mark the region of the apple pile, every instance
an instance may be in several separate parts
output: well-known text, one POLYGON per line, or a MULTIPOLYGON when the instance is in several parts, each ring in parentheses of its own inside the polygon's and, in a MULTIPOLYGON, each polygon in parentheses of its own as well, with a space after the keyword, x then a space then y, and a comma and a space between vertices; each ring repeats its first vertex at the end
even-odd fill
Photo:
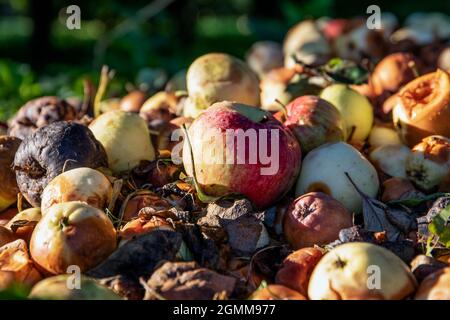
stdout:
POLYGON ((157 91, 151 92, 138 85, 123 97, 104 96, 112 73, 104 66, 95 96, 76 98, 42 97, 28 101, 10 121, 0 137, 0 291, 6 292, 20 283, 30 299, 150 299, 178 297, 249 299, 259 300, 450 299, 450 65, 448 44, 450 17, 438 14, 413 14, 400 26, 394 14, 383 14, 380 29, 368 30, 363 19, 322 19, 301 21, 287 32, 283 44, 265 40, 254 44, 243 60, 225 53, 207 53, 194 60, 187 70, 179 72, 157 91))

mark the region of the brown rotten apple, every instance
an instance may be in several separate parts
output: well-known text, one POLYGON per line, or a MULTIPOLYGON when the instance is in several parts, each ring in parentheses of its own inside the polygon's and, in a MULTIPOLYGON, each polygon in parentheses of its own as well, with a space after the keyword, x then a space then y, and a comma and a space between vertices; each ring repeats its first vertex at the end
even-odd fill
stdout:
POLYGON ((284 234, 290 245, 296 249, 316 245, 324 245, 338 239, 339 233, 341 229, 349 228, 353 225, 352 220, 352 215, 341 203, 325 193, 317 192, 311 192, 297 198, 290 206, 284 217, 284 234))
POLYGON ((17 138, 10 136, 0 136, 0 178, 1 182, 0 193, 0 212, 7 208, 15 202, 17 198, 17 195, 19 192, 14 171, 12 169, 12 165, 16 152, 19 147, 21 140, 17 138))
POLYGON ((308 95, 296 99, 286 106, 287 119, 284 124, 291 129, 299 141, 304 154, 317 147, 327 142, 335 142, 344 140, 344 124, 339 111, 330 103, 316 96, 308 95))
POLYGON ((38 223, 32 235, 30 246, 31 255, 34 261, 42 268, 48 272, 54 274, 59 274, 67 272, 67 268, 71 265, 77 265, 83 271, 91 269, 108 257, 116 248, 116 231, 112 223, 104 212, 96 208, 90 206, 82 202, 74 201, 55 205, 51 207, 38 223))
POLYGON ((323 251, 321 249, 308 247, 300 249, 292 253, 285 258, 281 267, 276 274, 276 283, 283 285, 297 291, 303 295, 307 296, 308 283, 313 270, 323 255, 323 251))
POLYGON ((198 58, 192 63, 188 70, 186 77, 189 97, 184 107, 183 116, 196 118, 199 114, 216 102, 227 100, 247 104, 253 106, 258 106, 260 97, 259 82, 257 75, 242 61, 232 56, 222 53, 209 53, 198 58))
POLYGON ((414 293, 416 286, 416 280, 406 264, 400 258, 390 251, 377 245, 360 242, 352 242, 340 245, 327 253, 318 263, 311 276, 308 288, 308 297, 313 300, 352 300, 356 299, 395 300, 403 299, 414 293))
POLYGON ((394 123, 402 139, 407 145, 411 147, 420 142, 424 138, 431 135, 441 135, 450 137, 450 74, 442 70, 438 69, 436 72, 430 73, 422 76, 408 83, 398 92, 396 102, 393 111, 393 115, 394 123))
POLYGON ((189 128, 189 139, 184 139, 185 143, 183 149, 183 161, 186 171, 190 176, 194 176, 191 153, 194 161, 196 178, 205 193, 212 196, 221 196, 231 193, 239 193, 247 197, 259 208, 264 208, 272 204, 288 191, 293 184, 299 171, 301 159, 301 150, 295 136, 269 113, 258 108, 225 101, 213 105, 195 120, 189 128))

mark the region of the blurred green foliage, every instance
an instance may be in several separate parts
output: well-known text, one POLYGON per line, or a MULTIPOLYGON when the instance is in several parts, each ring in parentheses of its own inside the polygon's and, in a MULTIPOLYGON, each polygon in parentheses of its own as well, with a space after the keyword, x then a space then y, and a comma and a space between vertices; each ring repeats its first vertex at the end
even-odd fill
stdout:
POLYGON ((116 71, 116 79, 109 91, 110 96, 124 94, 127 82, 135 83, 139 74, 148 74, 149 69, 163 69, 170 75, 187 67, 194 58, 207 52, 216 51, 228 52, 242 58, 252 43, 258 40, 273 40, 281 42, 288 28, 303 18, 334 17, 365 16, 368 5, 376 3, 385 11, 392 11, 402 20, 410 13, 417 11, 437 11, 450 13, 450 1, 433 0, 421 1, 398 0, 394 1, 350 0, 290 0, 268 1, 246 0, 193 0, 189 1, 179 0, 128 1, 108 0, 89 1, 39 0, 0 0, 0 120, 8 119, 26 100, 42 95, 81 96, 83 92, 83 79, 88 76, 96 83, 101 64, 107 64, 116 71), (75 3, 81 7, 81 30, 69 30, 65 25, 66 16, 65 7, 75 3), (165 7, 145 16, 145 8, 157 4, 165 7), (37 29, 49 31, 35 33, 37 29))

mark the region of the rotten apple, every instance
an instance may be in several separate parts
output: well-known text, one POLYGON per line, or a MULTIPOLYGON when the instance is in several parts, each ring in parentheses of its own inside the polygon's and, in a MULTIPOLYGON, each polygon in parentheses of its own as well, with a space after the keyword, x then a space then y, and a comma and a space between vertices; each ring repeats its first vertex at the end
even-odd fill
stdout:
POLYGON ((259 81, 257 75, 242 61, 232 56, 222 53, 209 53, 198 58, 192 63, 188 70, 186 77, 189 97, 184 107, 183 116, 196 118, 202 112, 216 102, 227 100, 258 107, 260 99, 259 81))
POLYGON ((296 137, 299 141, 303 154, 307 153, 313 149, 327 142, 335 142, 344 140, 344 125, 339 111, 330 103, 316 96, 309 95, 297 98, 286 106, 287 119, 283 124, 291 129, 296 137))
POLYGON ((439 270, 427 276, 421 283, 415 295, 414 300, 450 300, 450 267, 446 267, 439 270))
POLYGON ((85 168, 78 168, 67 171, 57 176, 47 185, 42 193, 41 209, 43 214, 54 204, 62 203, 72 201, 82 201, 103 211, 109 204, 111 200, 113 191, 111 183, 104 174, 94 169, 83 167, 85 168))
POLYGON ((104 212, 85 203, 76 201, 53 205, 37 224, 31 238, 30 245, 30 250, 32 258, 41 268, 50 273, 55 274, 59 274, 66 273, 69 266, 73 265, 77 265, 82 272, 91 269, 107 258, 116 249, 116 231, 112 223, 108 217, 104 212))
POLYGON ((17 237, 25 240, 29 244, 31 237, 33 231, 37 223, 38 223, 42 216, 40 208, 29 208, 18 213, 4 226, 12 231, 17 237))
POLYGON ((430 190, 439 185, 447 176, 450 172, 450 139, 442 136, 431 136, 423 139, 422 142, 412 148, 412 153, 410 153, 406 159, 406 173, 409 179, 418 187, 424 190, 430 190))
POLYGON ((383 145, 378 147, 371 151, 370 155, 370 159, 373 164, 380 170, 384 173, 392 177, 406 177, 406 160, 409 156, 411 154, 411 150, 407 147, 403 145, 399 144, 393 145, 383 145))
POLYGON ((289 288, 285 286, 277 284, 271 284, 259 289, 252 294, 250 298, 252 300, 308 300, 305 296, 296 291, 289 288))
POLYGON ((12 136, 8 136, 0 135, 0 178, 2 185, 0 189, 0 212, 4 210, 14 203, 16 202, 19 191, 16 180, 16 177, 12 166, 16 152, 19 147, 21 140, 12 136))
POLYGON ((377 172, 371 163, 357 150, 349 144, 342 142, 328 143, 313 150, 307 154, 303 161, 300 175, 298 179, 295 192, 296 196, 315 191, 323 192, 331 196, 343 204, 346 208, 352 212, 359 213, 362 208, 362 199, 350 182, 345 173, 348 173, 362 191, 372 197, 376 197, 379 186, 379 182, 377 172))
POLYGON ((283 285, 300 293, 304 296, 307 296, 307 293, 309 280, 313 270, 323 255, 323 251, 318 248, 307 247, 298 250, 292 253, 285 258, 280 269, 277 272, 275 280, 277 284, 283 285))
POLYGON ((439 69, 435 72, 427 74, 415 79, 404 86, 397 94, 396 103, 393 110, 393 116, 394 124, 398 131, 404 143, 411 147, 418 143, 424 138, 431 135, 442 135, 448 137, 450 136, 450 74, 439 69))
POLYGON ((184 167, 189 176, 194 176, 204 192, 211 196, 221 196, 231 193, 239 193, 247 197, 259 208, 264 208, 272 204, 284 195, 292 186, 299 171, 301 159, 301 150, 295 136, 269 113, 258 108, 226 101, 214 105, 193 122, 188 131, 188 139, 184 139, 183 158, 184 167))
POLYGON ((321 192, 311 192, 297 198, 288 209, 284 217, 284 234, 287 241, 293 248, 297 249, 316 245, 321 246, 338 239, 340 230, 351 227, 353 224, 352 214, 338 201, 326 194, 321 192))
POLYGON ((389 250, 374 244, 362 242, 353 242, 340 245, 328 252, 318 263, 311 276, 308 288, 308 295, 311 300, 352 300, 356 299, 371 300, 398 300, 403 299, 414 293, 417 284, 415 278, 405 263, 397 256, 389 250))

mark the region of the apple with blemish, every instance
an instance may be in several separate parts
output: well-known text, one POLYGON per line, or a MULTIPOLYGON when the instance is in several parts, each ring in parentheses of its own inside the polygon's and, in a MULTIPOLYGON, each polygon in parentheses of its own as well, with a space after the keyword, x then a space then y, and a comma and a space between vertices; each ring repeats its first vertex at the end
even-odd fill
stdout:
POLYGON ((257 208, 265 208, 271 205, 281 198, 292 186, 300 169, 301 155, 301 149, 294 135, 269 113, 258 108, 226 101, 213 105, 195 120, 188 129, 189 139, 184 139, 183 156, 184 167, 189 176, 194 176, 193 166, 191 159, 191 146, 195 169, 196 178, 204 193, 211 196, 223 196, 230 193, 239 193, 250 199, 257 208))
POLYGON ((297 249, 316 245, 321 246, 338 239, 340 230, 351 227, 353 223, 352 213, 345 208, 341 203, 325 193, 319 192, 311 192, 297 198, 288 209, 284 217, 283 229, 286 240, 293 248, 297 249))
POLYGON ((304 155, 313 149, 327 142, 331 142, 344 141, 345 131, 344 124, 339 111, 330 103, 316 96, 309 95, 297 98, 286 106, 287 120, 283 123, 292 131, 299 141, 304 155))

